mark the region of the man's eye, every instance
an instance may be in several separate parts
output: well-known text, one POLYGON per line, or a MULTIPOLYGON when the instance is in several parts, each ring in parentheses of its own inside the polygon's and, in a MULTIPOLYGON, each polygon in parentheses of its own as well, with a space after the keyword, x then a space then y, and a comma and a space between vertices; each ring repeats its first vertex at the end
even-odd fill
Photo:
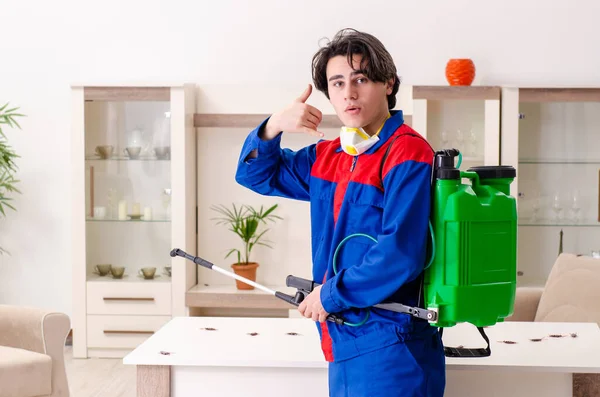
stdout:
POLYGON ((333 86, 338 88, 341 87, 342 83, 343 82, 338 81, 336 82, 335 83, 334 81, 333 86))
POLYGON ((365 83, 369 80, 367 78, 363 77, 360 78, 359 79, 358 77, 357 82, 363 84, 361 83, 365 83))

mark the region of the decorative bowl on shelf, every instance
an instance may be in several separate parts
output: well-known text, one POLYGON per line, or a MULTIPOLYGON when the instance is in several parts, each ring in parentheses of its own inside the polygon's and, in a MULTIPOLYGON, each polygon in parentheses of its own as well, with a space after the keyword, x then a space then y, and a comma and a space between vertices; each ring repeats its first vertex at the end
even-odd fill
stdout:
POLYGON ((100 145, 95 148, 95 153, 102 159, 108 159, 112 155, 114 148, 112 145, 100 145))
POLYGON ((134 146, 136 147, 126 147, 123 151, 123 153, 127 155, 129 159, 135 160, 139 158, 142 147, 138 146, 134 146))
POLYGON ((164 146, 160 147, 155 147, 154 150, 157 159, 163 160, 170 159, 170 147, 168 146, 164 146))
POLYGON ((111 270, 112 277, 115 279, 120 279, 124 277, 125 267, 112 267, 111 270))
POLYGON ((111 264, 99 264, 95 266, 94 269, 93 273, 102 276, 104 276, 111 272, 112 266, 111 264))
POLYGON ((141 220, 143 216, 143 214, 130 214, 128 215, 131 220, 141 220))
POLYGON ((145 279, 150 280, 161 276, 155 274, 157 269, 155 268, 157 267, 143 267, 145 268, 141 268, 138 272, 138 277, 141 277, 145 279))

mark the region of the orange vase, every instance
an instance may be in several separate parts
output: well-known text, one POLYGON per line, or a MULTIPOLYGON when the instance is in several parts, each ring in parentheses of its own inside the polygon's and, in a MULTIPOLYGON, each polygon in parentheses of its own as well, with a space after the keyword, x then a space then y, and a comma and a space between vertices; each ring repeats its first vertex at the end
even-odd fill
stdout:
POLYGON ((450 59, 447 64, 445 72, 448 83, 452 86, 467 86, 471 85, 475 77, 475 65, 471 59, 450 59))

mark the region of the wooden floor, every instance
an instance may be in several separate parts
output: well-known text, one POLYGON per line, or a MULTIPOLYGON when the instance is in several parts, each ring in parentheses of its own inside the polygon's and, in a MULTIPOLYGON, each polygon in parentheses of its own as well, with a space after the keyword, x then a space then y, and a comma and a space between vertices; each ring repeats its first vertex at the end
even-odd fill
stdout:
POLYGON ((136 373, 135 366, 124 365, 121 359, 90 358, 88 359, 73 359, 72 350, 72 346, 65 346, 65 353, 66 367, 71 395, 73 397, 136 397, 136 373))

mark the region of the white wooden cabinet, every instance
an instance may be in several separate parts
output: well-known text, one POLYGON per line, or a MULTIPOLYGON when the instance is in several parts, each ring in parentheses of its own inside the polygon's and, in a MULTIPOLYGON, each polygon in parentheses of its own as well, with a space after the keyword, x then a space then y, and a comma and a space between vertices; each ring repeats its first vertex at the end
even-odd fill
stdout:
POLYGON ((412 102, 413 112, 412 125, 414 129, 428 140, 435 150, 455 148, 462 153, 462 162, 459 168, 465 170, 472 166, 491 165, 500 165, 500 112, 501 106, 500 87, 485 86, 412 86, 412 102))
POLYGON ((151 315, 172 315, 172 307, 171 283, 167 282, 138 283, 128 282, 114 282, 110 279, 106 281, 92 279, 88 280, 87 295, 87 314, 128 315, 128 314, 151 315))
POLYGON ((593 251, 600 250, 600 174, 600 88, 535 88, 503 87, 502 92, 502 163, 514 166, 517 170, 517 177, 511 186, 511 194, 518 199, 519 226, 518 231, 518 284, 523 285, 543 286, 561 248, 561 230, 562 232, 562 251, 584 255, 591 255, 593 251))
POLYGON ((74 357, 122 357, 173 317, 189 314, 185 302, 185 292, 196 283, 196 268, 192 262, 172 264, 173 260, 169 254, 172 248, 181 248, 192 254, 196 253, 196 158, 194 117, 196 92, 194 86, 181 84, 129 86, 116 84, 98 85, 72 85, 72 139, 71 144, 72 186, 73 346, 74 357), (112 273, 99 276, 96 266, 103 264, 126 268, 122 278, 114 278, 112 273), (156 267, 155 278, 146 280, 140 273, 140 268, 156 267))

